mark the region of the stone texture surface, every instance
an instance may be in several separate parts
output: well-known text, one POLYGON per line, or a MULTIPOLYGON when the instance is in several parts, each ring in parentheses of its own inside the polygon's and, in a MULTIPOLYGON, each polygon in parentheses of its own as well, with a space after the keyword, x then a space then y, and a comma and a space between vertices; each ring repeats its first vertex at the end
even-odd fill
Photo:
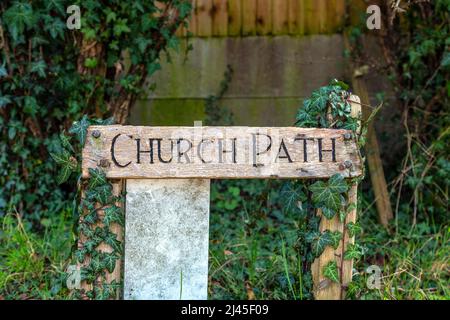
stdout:
POLYGON ((124 298, 131 300, 168 300, 187 299, 200 300, 207 299, 209 217, 210 180, 190 179, 139 180, 127 179, 125 246, 124 298))
POLYGON ((156 91, 149 92, 138 101, 131 113, 130 123, 136 125, 192 125, 194 120, 203 120, 204 113, 205 98, 218 92, 227 65, 231 66, 234 72, 230 87, 220 104, 231 109, 234 114, 235 125, 276 126, 290 126, 295 120, 295 115, 305 97, 309 97, 312 91, 328 83, 334 78, 343 79, 345 71, 344 45, 342 35, 319 35, 315 36, 295 37, 291 36, 228 38, 194 38, 190 40, 194 48, 186 56, 182 47, 179 53, 171 53, 172 63, 163 62, 161 70, 147 80, 147 85, 156 83, 156 91))

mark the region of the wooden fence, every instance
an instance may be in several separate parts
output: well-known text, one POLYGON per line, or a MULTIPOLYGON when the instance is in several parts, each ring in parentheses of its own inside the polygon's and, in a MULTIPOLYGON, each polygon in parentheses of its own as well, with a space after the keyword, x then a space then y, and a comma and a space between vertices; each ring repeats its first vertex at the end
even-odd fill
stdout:
MULTIPOLYGON (((232 36, 278 35, 334 34, 343 28, 348 13, 352 22, 356 22, 367 5, 363 0, 348 1, 344 0, 193 0, 193 11, 189 26, 189 30, 193 36, 202 37, 221 36, 219 37, 232 36)), ((177 33, 181 36, 187 34, 185 28, 177 33)))

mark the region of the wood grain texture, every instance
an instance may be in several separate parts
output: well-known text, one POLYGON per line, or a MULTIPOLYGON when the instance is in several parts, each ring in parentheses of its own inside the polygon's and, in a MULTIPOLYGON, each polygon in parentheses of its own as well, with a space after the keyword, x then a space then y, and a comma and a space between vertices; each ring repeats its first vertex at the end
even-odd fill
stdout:
POLYGON ((252 127, 155 127, 125 126, 91 126, 88 131, 87 141, 83 150, 82 168, 84 177, 88 177, 88 169, 103 165, 108 178, 254 178, 327 178, 338 172, 347 178, 361 175, 361 160, 354 140, 345 140, 344 135, 348 130, 317 129, 311 128, 279 127, 260 128, 252 127), (93 138, 92 133, 95 129, 100 132, 100 138, 93 138), (351 161, 351 168, 345 168, 344 161, 351 161), (333 160, 333 140, 335 155, 333 160), (322 149, 322 159, 320 154, 322 149))
MULTIPOLYGON (((329 246, 326 247, 324 251, 312 264, 311 269, 314 285, 314 296, 316 300, 340 300, 345 299, 345 291, 352 279, 353 260, 344 260, 343 257, 349 245, 354 243, 354 237, 350 237, 347 230, 346 225, 351 222, 355 222, 357 215, 357 195, 358 183, 353 183, 350 187, 347 196, 348 205, 353 207, 342 222, 338 215, 330 219, 324 217, 321 210, 317 210, 317 215, 321 217, 319 229, 321 233, 327 230, 340 232, 342 236, 339 246, 335 249, 329 246), (324 266, 333 261, 338 265, 340 283, 332 282, 324 276, 324 266)), ((351 96, 350 100, 353 101, 352 106, 352 117, 360 117, 361 113, 361 106, 359 97, 355 96, 351 96)))
POLYGON ((197 23, 197 35, 201 37, 206 37, 212 35, 212 14, 211 16, 212 8, 212 0, 196 0, 197 23))
POLYGON ((271 33, 272 31, 272 0, 257 0, 256 26, 256 31, 258 35, 266 35, 271 33))
POLYGON ((293 35, 302 35, 304 34, 305 24, 305 8, 304 1, 302 0, 289 0, 289 13, 288 11, 289 19, 289 33, 293 35))
POLYGON ((228 0, 228 35, 231 36, 238 36, 241 34, 242 22, 242 4, 241 0, 228 0))
POLYGON ((272 33, 275 35, 287 34, 289 30, 289 10, 288 12, 289 0, 272 0, 272 8, 273 18, 272 33))
POLYGON ((318 20, 319 24, 319 33, 325 33, 328 29, 329 31, 328 26, 329 21, 327 19, 327 5, 329 5, 329 0, 315 0, 316 6, 317 4, 316 11, 316 16, 318 20))
POLYGON ((212 13, 212 34, 215 36, 226 36, 228 33, 228 9, 227 0, 213 0, 212 13))
POLYGON ((242 3, 242 35, 246 36, 251 35, 255 35, 256 33, 256 15, 257 1, 255 0, 243 0, 242 3))
POLYGON ((197 1, 195 0, 191 0, 192 8, 191 17, 190 15, 188 28, 187 31, 193 35, 197 35, 198 30, 198 26, 197 5, 197 1))

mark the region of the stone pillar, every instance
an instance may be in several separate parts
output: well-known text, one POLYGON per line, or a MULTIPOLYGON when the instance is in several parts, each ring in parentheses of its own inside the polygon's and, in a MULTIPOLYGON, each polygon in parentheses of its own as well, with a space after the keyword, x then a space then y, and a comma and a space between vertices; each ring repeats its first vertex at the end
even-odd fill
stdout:
POLYGON ((207 299, 209 222, 210 180, 206 179, 128 179, 126 183, 126 205, 125 248, 124 299, 133 300, 174 300, 183 299, 202 300, 207 299))

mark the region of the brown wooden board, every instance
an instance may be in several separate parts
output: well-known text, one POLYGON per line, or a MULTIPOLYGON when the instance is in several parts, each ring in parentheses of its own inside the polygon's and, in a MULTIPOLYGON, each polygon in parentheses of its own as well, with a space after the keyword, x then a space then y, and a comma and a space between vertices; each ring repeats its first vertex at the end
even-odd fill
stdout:
POLYGON ((116 125, 118 126, 91 126, 88 130, 88 134, 83 152, 82 168, 84 177, 89 177, 88 168, 103 167, 108 178, 209 178, 213 179, 252 178, 326 178, 338 173, 346 177, 353 177, 361 175, 361 161, 356 142, 350 131, 344 130, 284 127, 153 127, 116 125))

